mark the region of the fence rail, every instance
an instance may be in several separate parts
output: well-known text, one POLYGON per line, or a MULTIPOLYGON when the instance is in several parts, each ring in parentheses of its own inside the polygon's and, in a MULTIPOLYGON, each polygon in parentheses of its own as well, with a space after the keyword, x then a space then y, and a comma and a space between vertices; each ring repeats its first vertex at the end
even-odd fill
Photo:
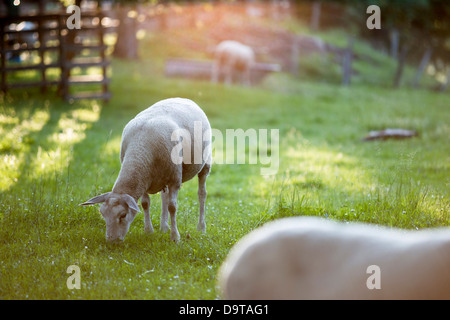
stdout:
MULTIPOLYGON (((167 59, 165 63, 165 74, 166 76, 202 79, 210 79, 213 67, 214 61, 206 60, 200 60, 177 58, 170 59, 167 59)), ((268 73, 281 71, 281 67, 277 64, 261 63, 257 62, 251 67, 250 74, 252 82, 258 82, 268 73)))
POLYGON ((42 14, 31 16, 1 17, 0 22, 0 53, 1 89, 4 93, 13 88, 20 88, 39 87, 44 93, 49 86, 57 86, 59 94, 67 101, 79 99, 102 99, 108 101, 111 96, 109 89, 110 80, 107 73, 110 62, 106 56, 107 47, 104 43, 103 38, 107 28, 101 23, 104 15, 101 11, 83 13, 81 29, 68 30, 66 22, 69 15, 64 13, 56 14, 42 14), (27 70, 35 70, 41 79, 32 81, 16 80, 11 82, 8 76, 27 70), (71 87, 78 85, 88 85, 96 84, 101 86, 101 91, 87 92, 72 92, 71 87), (20 54, 26 52, 38 54, 34 58, 37 62, 25 64, 20 62, 20 54), (95 75, 73 74, 73 69, 86 70, 93 67, 100 69, 95 75), (59 70, 59 79, 48 79, 47 72, 51 68, 59 70), (18 62, 12 63, 13 58, 18 58, 18 62), (89 56, 83 56, 84 52, 89 52, 89 56), (54 54, 51 58, 47 57, 48 53, 54 54), (89 42, 83 41, 87 39, 91 40, 89 42), (92 43, 93 37, 96 41, 92 43))

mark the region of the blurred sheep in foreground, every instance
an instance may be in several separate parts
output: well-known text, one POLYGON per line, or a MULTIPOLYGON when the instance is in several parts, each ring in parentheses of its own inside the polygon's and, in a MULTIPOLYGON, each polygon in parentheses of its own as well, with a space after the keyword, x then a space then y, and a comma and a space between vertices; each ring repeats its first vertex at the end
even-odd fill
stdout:
POLYGON ((312 217, 284 218, 270 223, 252 232, 237 243, 222 266, 219 275, 219 282, 225 299, 450 299, 450 229, 435 229, 423 231, 406 231, 356 223, 345 224, 312 217))

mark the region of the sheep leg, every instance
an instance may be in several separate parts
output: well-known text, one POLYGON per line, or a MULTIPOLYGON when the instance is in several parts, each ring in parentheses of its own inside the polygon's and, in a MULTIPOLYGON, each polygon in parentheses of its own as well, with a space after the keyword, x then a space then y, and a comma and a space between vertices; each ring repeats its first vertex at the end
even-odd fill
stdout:
POLYGON ((170 214, 171 220, 171 240, 176 242, 180 239, 180 235, 177 228, 176 218, 177 202, 177 195, 180 188, 180 186, 171 186, 170 188, 169 186, 168 203, 168 210, 170 214))
POLYGON ((251 66, 246 66, 244 70, 243 77, 243 85, 246 86, 250 86, 251 84, 250 77, 251 75, 250 70, 251 72, 250 67, 251 66))
POLYGON ((199 183, 198 188, 199 210, 199 219, 198 223, 197 230, 202 232, 206 232, 205 215, 205 206, 207 194, 206 185, 206 180, 208 175, 210 171, 210 165, 206 163, 204 167, 198 175, 199 183))
POLYGON ((211 75, 211 82, 213 83, 217 83, 219 78, 219 64, 216 60, 213 64, 211 75))
POLYGON ((229 61, 225 64, 224 68, 225 78, 225 80, 224 81, 226 85, 230 85, 232 83, 232 79, 234 68, 234 63, 233 63, 229 61))
POLYGON ((150 199, 148 194, 146 193, 144 193, 141 198, 141 204, 144 210, 144 231, 148 233, 153 233, 154 231, 151 221, 150 216, 149 209, 150 203, 150 199))
POLYGON ((167 191, 162 190, 161 193, 161 218, 160 231, 164 233, 168 231, 169 230, 168 217, 169 212, 168 209, 168 198, 169 192, 167 191))

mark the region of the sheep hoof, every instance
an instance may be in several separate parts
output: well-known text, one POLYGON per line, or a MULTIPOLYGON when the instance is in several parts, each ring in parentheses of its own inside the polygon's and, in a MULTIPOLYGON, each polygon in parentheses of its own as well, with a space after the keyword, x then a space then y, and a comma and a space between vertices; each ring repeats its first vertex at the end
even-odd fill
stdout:
POLYGON ((179 235, 178 231, 174 231, 176 232, 171 232, 171 240, 175 242, 178 242, 180 238, 180 233, 179 235))
POLYGON ((199 232, 206 233, 206 225, 204 224, 198 224, 197 229, 199 232))
POLYGON ((167 224, 163 224, 160 226, 160 230, 162 233, 166 233, 169 229, 169 225, 167 224))
POLYGON ((149 234, 153 234, 154 232, 154 231, 153 227, 144 227, 144 229, 145 233, 149 234))

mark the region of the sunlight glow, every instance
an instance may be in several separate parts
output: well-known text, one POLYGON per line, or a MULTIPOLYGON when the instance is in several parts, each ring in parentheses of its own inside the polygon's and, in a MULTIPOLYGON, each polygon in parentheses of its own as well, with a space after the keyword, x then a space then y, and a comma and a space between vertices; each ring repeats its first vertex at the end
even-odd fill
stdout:
POLYGON ((0 190, 6 190, 13 184, 16 182, 19 175, 18 171, 22 163, 25 156, 24 150, 29 148, 29 145, 35 142, 30 136, 34 133, 40 131, 49 120, 49 115, 48 111, 38 110, 27 119, 24 119, 21 123, 20 119, 22 115, 19 115, 14 112, 7 112, 10 114, 0 114, 0 135, 2 139, 0 141, 0 150, 3 153, 0 157, 4 161, 0 161, 0 172, 5 172, 5 171, 13 173, 12 175, 0 175, 0 190), (15 125, 11 130, 10 125, 15 125))
POLYGON ((52 109, 48 104, 45 109, 38 110, 30 115, 26 109, 19 114, 14 110, 6 110, 0 116, 0 150, 2 154, 0 158, 0 172, 9 172, 9 175, 0 175, 0 191, 7 190, 17 183, 26 170, 30 176, 38 176, 64 170, 73 157, 73 146, 83 140, 86 136, 86 132, 94 122, 99 120, 101 108, 97 102, 91 102, 90 106, 82 107, 62 113, 54 129, 44 140, 38 140, 44 130, 51 130, 52 125, 50 122, 52 109))

